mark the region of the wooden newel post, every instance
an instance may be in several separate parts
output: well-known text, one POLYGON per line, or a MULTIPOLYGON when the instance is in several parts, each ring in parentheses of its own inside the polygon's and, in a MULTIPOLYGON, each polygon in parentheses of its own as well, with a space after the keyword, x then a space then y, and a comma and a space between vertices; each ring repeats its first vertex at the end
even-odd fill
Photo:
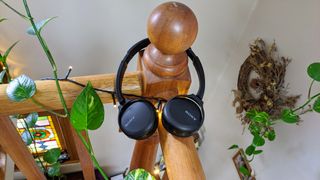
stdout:
MULTIPOLYGON (((188 64, 188 58, 185 52, 193 43, 196 37, 198 29, 198 25, 196 17, 190 8, 183 4, 175 2, 169 2, 160 5, 152 12, 148 20, 148 36, 151 42, 139 59, 138 69, 142 71, 143 89, 143 95, 148 96, 155 96, 169 99, 179 94, 186 94, 191 83, 191 79, 188 64)), ((205 179, 205 177, 192 137, 186 138, 178 138, 168 133, 163 127, 160 120, 157 134, 146 140, 136 142, 130 169, 140 167, 152 172, 158 145, 156 138, 158 135, 163 153, 167 169, 167 173, 170 180, 200 180, 205 179)))

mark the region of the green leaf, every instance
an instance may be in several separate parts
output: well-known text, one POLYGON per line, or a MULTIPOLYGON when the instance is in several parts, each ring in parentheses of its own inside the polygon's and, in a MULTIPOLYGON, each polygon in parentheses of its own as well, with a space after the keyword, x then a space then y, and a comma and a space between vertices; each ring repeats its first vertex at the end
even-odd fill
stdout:
POLYGON ((319 113, 320 113, 320 97, 318 97, 315 101, 313 105, 313 110, 319 113))
POLYGON ((52 164, 56 163, 57 162, 59 157, 61 154, 61 150, 58 148, 55 148, 51 149, 45 152, 43 158, 47 163, 52 164))
POLYGON ((16 102, 20 102, 30 98, 35 94, 36 90, 36 85, 34 81, 29 77, 25 75, 22 75, 12 80, 7 87, 6 92, 9 99, 16 102))
POLYGON ((268 121, 269 117, 269 114, 265 112, 259 112, 255 110, 251 110, 246 113, 246 117, 247 117, 252 120, 256 122, 263 123, 267 121, 268 121))
POLYGON ((254 153, 255 149, 255 146, 251 145, 247 147, 245 151, 245 153, 249 156, 250 156, 254 153))
POLYGON ((251 122, 250 126, 249 124, 249 129, 252 135, 255 135, 260 134, 261 128, 262 127, 257 124, 253 122, 251 122))
POLYGON ((261 154, 263 151, 264 150, 256 150, 252 153, 255 155, 261 154))
POLYGON ((254 120, 253 119, 256 115, 258 112, 254 109, 252 109, 246 112, 246 117, 250 119, 250 120, 254 120))
POLYGON ((307 71, 307 72, 309 76, 310 77, 314 80, 316 81, 320 81, 320 63, 318 62, 314 63, 313 63, 308 66, 307 71))
MULTIPOLYGON (((40 34, 41 32, 45 25, 46 25, 52 20, 58 17, 52 17, 47 19, 46 19, 39 22, 34 25, 36 25, 36 29, 37 29, 40 34)), ((30 35, 36 35, 36 33, 33 28, 32 26, 27 29, 27 33, 30 35)))
POLYGON ((273 130, 269 131, 268 130, 268 135, 267 136, 269 141, 271 141, 275 140, 276 136, 275 131, 273 130))
POLYGON ((266 143, 265 142, 264 138, 258 135, 255 135, 253 139, 253 144, 256 146, 262 146, 266 143))
POLYGON ((57 163, 52 164, 48 169, 48 174, 50 177, 59 176, 61 175, 61 164, 57 162, 57 163))
POLYGON ((19 41, 16 42, 9 47, 4 54, 1 60, 2 62, 6 62, 6 60, 11 51, 19 41))
POLYGON ((104 120, 104 108, 100 98, 96 92, 93 88, 90 82, 89 81, 87 85, 76 99, 72 106, 70 119, 72 124, 75 129, 80 130, 88 130, 86 129, 94 130, 99 128, 102 124, 104 120))
POLYGON ((2 22, 8 19, 6 18, 0 18, 0 22, 2 22))
POLYGON ((31 144, 32 142, 32 137, 26 129, 24 132, 23 130, 23 134, 22 132, 21 137, 24 142, 27 146, 31 144))
POLYGON ((6 73, 6 70, 2 70, 0 73, 0 84, 4 83, 3 82, 3 79, 6 73))
POLYGON ((299 116, 294 113, 291 109, 285 109, 282 111, 281 118, 282 120, 287 123, 297 123, 299 119, 299 116))
POLYGON ((30 113, 25 119, 26 122, 28 126, 28 128, 33 128, 35 125, 38 119, 38 113, 36 112, 32 112, 34 113, 30 113))
POLYGON ((250 173, 248 169, 244 166, 240 166, 239 170, 242 175, 246 176, 250 176, 250 173))
POLYGON ((129 172, 129 173, 125 178, 124 180, 155 180, 155 179, 150 173, 143 169, 139 168, 140 169, 135 169, 129 172))
POLYGON ((239 148, 239 146, 235 144, 231 146, 228 148, 228 150, 235 149, 239 148))

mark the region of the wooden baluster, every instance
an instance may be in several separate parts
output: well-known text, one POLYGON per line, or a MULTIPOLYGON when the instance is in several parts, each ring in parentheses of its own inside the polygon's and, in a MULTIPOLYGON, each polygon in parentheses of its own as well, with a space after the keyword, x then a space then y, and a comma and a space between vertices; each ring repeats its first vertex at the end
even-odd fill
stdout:
POLYGON ((10 155, 10 156, 18 167, 28 180, 43 180, 47 179, 45 177, 36 164, 34 159, 22 140, 15 127, 9 118, 7 117, 2 116, 1 118, 0 116, 0 128, 1 126, 0 135, 0 144, 5 152, 10 155))
MULTIPOLYGON (((139 61, 138 65, 138 69, 142 71, 143 89, 144 96, 155 96, 169 99, 179 94, 187 94, 191 81, 190 73, 188 67, 187 57, 185 50, 190 47, 196 38, 198 27, 197 20, 191 9, 183 4, 175 2, 169 2, 160 5, 152 12, 148 20, 148 36, 152 44, 147 47, 139 61)), ((163 152, 169 179, 176 180, 193 180, 195 179, 200 180, 205 179, 205 177, 192 137, 186 138, 179 138, 172 135, 165 130, 160 120, 158 129, 161 147, 163 152)), ((153 136, 146 140, 136 142, 131 164, 131 167, 140 167, 148 170, 153 169, 154 160, 157 152, 153 149, 157 148, 153 136), (137 157, 142 158, 138 162, 137 157), (150 146, 145 146, 146 143, 150 146), (143 155, 148 154, 148 156, 143 155)))

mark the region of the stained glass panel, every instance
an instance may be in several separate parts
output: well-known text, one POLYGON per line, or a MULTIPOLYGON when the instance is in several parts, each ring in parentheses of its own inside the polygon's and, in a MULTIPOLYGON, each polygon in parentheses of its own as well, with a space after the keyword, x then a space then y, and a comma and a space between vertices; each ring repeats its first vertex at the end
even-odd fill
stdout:
MULTIPOLYGON (((42 116, 40 117, 39 117, 35 127, 29 129, 33 136, 35 140, 35 143, 30 144, 29 147, 30 151, 34 154, 41 153, 43 153, 48 150, 54 148, 58 148, 62 149, 61 146, 59 138, 57 135, 55 128, 53 124, 51 116, 42 116)), ((23 133, 25 129, 25 125, 23 119, 18 119, 17 123, 17 127, 20 134, 22 134, 23 133)))

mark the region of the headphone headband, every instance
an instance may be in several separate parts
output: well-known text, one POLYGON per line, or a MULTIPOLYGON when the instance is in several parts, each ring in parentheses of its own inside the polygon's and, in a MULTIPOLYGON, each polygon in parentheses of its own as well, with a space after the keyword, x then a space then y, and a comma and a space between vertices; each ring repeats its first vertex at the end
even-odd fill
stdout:
MULTIPOLYGON (((119 102, 122 106, 124 104, 126 100, 122 94, 122 85, 123 77, 127 68, 128 64, 135 55, 137 53, 146 47, 150 44, 150 40, 147 38, 138 42, 130 48, 127 52, 127 53, 121 62, 121 63, 118 70, 116 80, 116 87, 115 85, 116 91, 116 95, 119 102)), ((194 53, 191 48, 190 48, 186 50, 186 52, 188 56, 192 61, 197 73, 199 80, 199 87, 198 91, 196 95, 197 96, 201 99, 203 98, 205 87, 205 77, 203 68, 199 58, 194 53)))

